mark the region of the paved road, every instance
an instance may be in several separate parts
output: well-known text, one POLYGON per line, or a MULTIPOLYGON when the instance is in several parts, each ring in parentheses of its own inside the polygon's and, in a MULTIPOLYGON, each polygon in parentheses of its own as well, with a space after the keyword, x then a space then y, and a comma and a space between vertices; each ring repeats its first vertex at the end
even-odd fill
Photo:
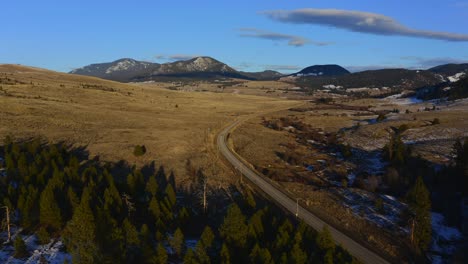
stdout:
POLYGON ((295 215, 298 209, 298 217, 300 218, 306 223, 316 230, 322 230, 323 226, 327 225, 336 243, 340 244, 350 252, 356 258, 365 263, 377 264, 380 263, 390 263, 385 260, 373 252, 358 243, 349 237, 327 224, 304 208, 300 206, 296 208, 296 201, 291 199, 252 170, 233 154, 226 144, 227 137, 231 131, 243 121, 238 120, 223 130, 218 136, 217 141, 218 149, 228 161, 253 183, 267 194, 274 200, 295 215))

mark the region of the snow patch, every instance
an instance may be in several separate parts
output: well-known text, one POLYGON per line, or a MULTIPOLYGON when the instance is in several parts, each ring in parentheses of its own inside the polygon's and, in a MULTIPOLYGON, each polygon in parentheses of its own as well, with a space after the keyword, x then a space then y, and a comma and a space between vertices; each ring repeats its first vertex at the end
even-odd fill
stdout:
POLYGON ((447 77, 450 82, 456 82, 460 80, 462 76, 463 77, 466 73, 465 72, 461 72, 459 73, 458 73, 452 76, 447 77))
POLYGON ((136 61, 130 60, 124 60, 119 62, 115 65, 110 67, 106 70, 106 74, 109 74, 118 71, 123 71, 127 70, 131 67, 135 66, 137 63, 136 61))
POLYGON ((443 215, 438 213, 433 212, 431 213, 432 231, 432 237, 431 252, 432 250, 431 258, 433 263, 450 263, 450 259, 445 259, 445 257, 450 256, 462 245, 463 236, 460 231, 456 228, 447 226, 443 215))

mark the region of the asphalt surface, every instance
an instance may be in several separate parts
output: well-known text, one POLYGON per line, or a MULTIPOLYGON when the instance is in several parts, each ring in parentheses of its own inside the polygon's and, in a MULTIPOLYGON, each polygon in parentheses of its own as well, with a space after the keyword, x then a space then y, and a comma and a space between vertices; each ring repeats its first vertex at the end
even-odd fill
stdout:
POLYGON ((218 149, 227 160, 238 170, 254 184, 268 195, 275 201, 293 214, 300 218, 307 224, 316 230, 320 231, 325 226, 327 225, 336 243, 341 245, 359 260, 365 263, 377 264, 380 263, 390 263, 372 251, 361 245, 346 235, 326 223, 310 212, 306 209, 300 206, 297 207, 296 201, 290 198, 268 182, 241 161, 228 147, 226 141, 229 134, 235 127, 239 125, 242 121, 238 120, 226 128, 218 135, 217 142, 218 149))

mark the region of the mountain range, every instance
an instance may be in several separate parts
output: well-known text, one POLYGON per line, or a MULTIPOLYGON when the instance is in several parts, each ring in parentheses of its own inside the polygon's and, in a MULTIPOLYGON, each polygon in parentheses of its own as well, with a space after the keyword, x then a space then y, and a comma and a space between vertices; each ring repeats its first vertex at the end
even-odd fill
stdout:
POLYGON ((72 71, 69 73, 96 77, 123 82, 135 82, 189 79, 205 79, 234 78, 250 80, 279 80, 293 83, 307 88, 320 89, 325 87, 356 88, 364 87, 371 88, 378 88, 387 87, 396 90, 409 89, 413 90, 428 87, 433 87, 458 81, 468 75, 468 64, 445 64, 425 70, 395 69, 389 69, 371 70, 352 73, 338 65, 315 65, 307 67, 296 73, 285 75, 276 71, 267 70, 262 72, 247 72, 239 71, 211 57, 196 57, 191 59, 160 64, 151 62, 139 61, 128 58, 120 59, 113 62, 93 64, 72 71))
POLYGON ((276 79, 284 75, 275 71, 253 72, 240 72, 221 62, 210 57, 197 57, 192 59, 161 64, 157 63, 147 62, 126 58, 107 63, 92 64, 69 72, 75 74, 92 76, 122 82, 136 82, 156 80, 164 80, 180 78, 199 78, 203 79, 218 78, 234 78, 254 80, 276 79))

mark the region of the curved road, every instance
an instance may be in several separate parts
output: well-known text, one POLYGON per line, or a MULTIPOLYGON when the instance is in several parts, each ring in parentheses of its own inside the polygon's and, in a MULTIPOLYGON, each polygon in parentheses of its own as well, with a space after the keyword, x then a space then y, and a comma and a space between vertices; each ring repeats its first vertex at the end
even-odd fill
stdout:
POLYGON ((228 148, 226 141, 229 133, 243 121, 237 120, 218 134, 217 141, 218 149, 228 161, 253 183, 267 194, 274 200, 295 215, 298 211, 298 217, 302 219, 303 221, 316 230, 322 230, 323 226, 327 225, 336 243, 340 244, 350 252, 356 258, 365 263, 377 264, 380 263, 389 263, 378 255, 329 225, 317 217, 301 206, 297 207, 296 202, 268 182, 246 165, 228 148))

